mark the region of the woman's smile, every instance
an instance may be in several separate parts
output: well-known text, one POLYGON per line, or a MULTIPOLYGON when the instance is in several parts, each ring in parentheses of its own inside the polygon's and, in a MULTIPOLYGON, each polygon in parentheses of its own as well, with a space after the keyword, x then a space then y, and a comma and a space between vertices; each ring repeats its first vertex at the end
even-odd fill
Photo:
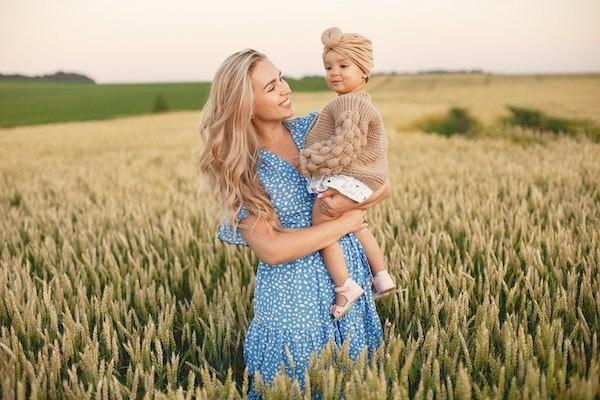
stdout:
POLYGON ((279 104, 282 107, 287 108, 291 108, 292 105, 291 100, 289 97, 286 100, 279 104))

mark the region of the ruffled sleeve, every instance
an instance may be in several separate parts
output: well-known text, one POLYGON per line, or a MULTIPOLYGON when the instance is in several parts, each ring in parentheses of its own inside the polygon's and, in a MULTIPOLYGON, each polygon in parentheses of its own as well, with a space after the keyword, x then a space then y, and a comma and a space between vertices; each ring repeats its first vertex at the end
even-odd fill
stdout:
MULTIPOLYGON (((238 228, 234 228, 230 222, 228 218, 225 218, 221 224, 218 230, 217 234, 217 238, 225 243, 238 245, 249 246, 238 228)), ((248 212, 245 207, 241 207, 236 216, 238 222, 248 217, 248 212)))

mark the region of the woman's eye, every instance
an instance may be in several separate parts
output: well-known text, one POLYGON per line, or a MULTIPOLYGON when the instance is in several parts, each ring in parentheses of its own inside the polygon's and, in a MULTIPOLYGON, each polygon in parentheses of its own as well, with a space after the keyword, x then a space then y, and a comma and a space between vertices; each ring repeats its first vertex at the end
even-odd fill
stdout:
POLYGON ((269 87, 271 88, 266 91, 268 92, 272 92, 274 89, 274 87, 269 87))

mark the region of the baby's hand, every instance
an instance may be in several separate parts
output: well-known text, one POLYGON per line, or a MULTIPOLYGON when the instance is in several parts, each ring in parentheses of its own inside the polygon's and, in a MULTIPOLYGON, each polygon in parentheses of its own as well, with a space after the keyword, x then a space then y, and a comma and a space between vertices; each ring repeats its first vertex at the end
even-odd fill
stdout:
POLYGON ((345 212, 355 208, 358 203, 335 190, 335 189, 330 188, 322 192, 317 195, 318 208, 321 213, 330 217, 337 217, 345 212))

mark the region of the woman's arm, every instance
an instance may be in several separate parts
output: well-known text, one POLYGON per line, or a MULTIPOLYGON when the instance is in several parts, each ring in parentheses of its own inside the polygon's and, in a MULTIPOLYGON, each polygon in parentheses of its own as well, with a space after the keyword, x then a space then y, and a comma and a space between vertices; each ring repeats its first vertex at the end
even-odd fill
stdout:
POLYGON ((388 178, 382 186, 378 189, 365 201, 358 203, 341 194, 336 189, 329 189, 319 194, 317 200, 319 209, 322 213, 331 217, 336 217, 350 210, 360 209, 365 210, 373 205, 378 204, 390 195, 391 191, 391 183, 388 178))
POLYGON ((348 233, 357 231, 367 226, 363 221, 367 211, 357 209, 347 213, 333 220, 327 221, 320 224, 304 228, 292 229, 281 231, 275 231, 268 223, 251 215, 246 218, 239 228, 243 237, 259 259, 268 264, 278 264, 287 262, 297 259, 335 243, 339 238, 348 233))

